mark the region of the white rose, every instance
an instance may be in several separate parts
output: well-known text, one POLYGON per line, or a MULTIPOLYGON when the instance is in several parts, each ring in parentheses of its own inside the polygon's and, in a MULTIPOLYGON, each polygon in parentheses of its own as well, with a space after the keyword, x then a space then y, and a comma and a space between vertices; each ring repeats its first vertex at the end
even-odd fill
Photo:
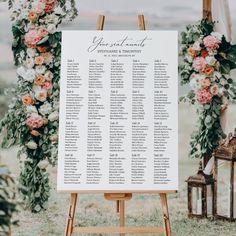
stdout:
POLYGON ((26 111, 28 114, 37 113, 38 113, 36 107, 31 105, 27 106, 26 107, 26 111))
POLYGON ((29 69, 33 68, 34 64, 34 62, 33 58, 27 58, 25 62, 25 66, 29 69))
POLYGON ((28 56, 30 57, 34 57, 36 53, 36 50, 32 48, 27 48, 27 52, 26 50, 28 56))
POLYGON ((47 28, 47 31, 51 34, 55 33, 56 31, 56 26, 53 24, 49 24, 47 28))
POLYGON ((211 35, 215 37, 219 40, 221 41, 223 36, 221 33, 217 32, 212 32, 211 35))
POLYGON ((49 164, 50 163, 46 160, 43 160, 41 161, 36 165, 41 169, 46 169, 49 164))
POLYGON ((39 65, 38 67, 37 65, 35 69, 38 74, 44 74, 46 70, 46 67, 42 65, 39 65))
POLYGON ((26 72, 25 67, 21 66, 17 69, 17 74, 22 77, 24 78, 26 72))
POLYGON ((36 76, 35 71, 34 69, 28 69, 26 72, 24 77, 23 77, 26 81, 31 82, 33 82, 34 78, 35 80, 35 74, 36 76))
POLYGON ((37 144, 33 141, 29 141, 26 145, 29 149, 33 149, 31 150, 37 149, 37 144))
POLYGON ((207 56, 205 59, 207 64, 213 66, 214 66, 217 60, 216 61, 215 57, 211 56, 207 56))
POLYGON ((46 74, 45 72, 44 76, 47 81, 51 81, 53 78, 53 73, 50 71, 46 71, 46 74))
POLYGON ((48 120, 53 121, 55 121, 59 119, 59 113, 56 111, 52 112, 48 117, 48 120))
POLYGON ((40 105, 39 112, 43 115, 49 114, 52 110, 52 107, 50 103, 46 102, 41 106, 40 105))
POLYGON ((192 48, 197 51, 200 51, 201 50, 200 43, 201 42, 197 41, 193 44, 192 48))

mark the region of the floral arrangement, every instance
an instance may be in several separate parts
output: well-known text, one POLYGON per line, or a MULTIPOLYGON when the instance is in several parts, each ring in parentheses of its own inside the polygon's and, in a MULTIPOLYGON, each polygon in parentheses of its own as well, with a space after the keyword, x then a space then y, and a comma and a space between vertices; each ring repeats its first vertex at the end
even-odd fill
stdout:
POLYGON ((191 148, 190 155, 192 157, 199 157, 210 156, 214 150, 219 144, 220 140, 225 137, 220 124, 220 118, 221 114, 227 107, 227 102, 236 99, 236 84, 230 76, 230 71, 236 67, 236 45, 233 45, 229 42, 227 42, 225 36, 218 32, 214 32, 214 23, 204 19, 196 24, 187 26, 185 31, 181 33, 181 54, 183 57, 183 61, 181 64, 179 69, 181 78, 181 84, 189 84, 190 90, 186 96, 180 98, 181 101, 187 101, 193 104, 197 104, 197 111, 199 116, 198 125, 198 129, 193 133, 190 144, 191 148))
POLYGON ((18 154, 22 167, 19 182, 24 187, 21 191, 28 205, 32 211, 37 212, 46 207, 50 192, 49 177, 47 170, 48 165, 55 165, 57 157, 58 124, 60 64, 61 44, 61 33, 57 31, 57 27, 61 24, 63 20, 72 20, 77 14, 74 1, 56 0, 26 0, 21 3, 20 8, 12 12, 12 22, 13 42, 12 47, 15 63, 18 67, 17 72, 17 85, 16 89, 12 91, 13 97, 12 102, 6 115, 0 123, 0 129, 4 136, 2 147, 8 147, 15 144, 19 144, 21 148, 18 154))

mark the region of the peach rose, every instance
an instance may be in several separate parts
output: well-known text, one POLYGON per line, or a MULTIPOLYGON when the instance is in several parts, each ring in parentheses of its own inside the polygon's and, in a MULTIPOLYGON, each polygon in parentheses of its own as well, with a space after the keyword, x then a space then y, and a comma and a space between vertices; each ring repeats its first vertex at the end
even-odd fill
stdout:
POLYGON ((44 61, 44 57, 42 56, 39 56, 35 57, 34 61, 36 65, 42 65, 44 61))
POLYGON ((209 76, 213 74, 214 70, 214 68, 210 66, 207 66, 204 71, 205 74, 209 76))
POLYGON ((32 11, 30 11, 28 15, 28 19, 31 21, 35 21, 37 18, 38 17, 36 12, 32 11))
POLYGON ((194 57, 198 54, 197 53, 191 46, 189 49, 188 47, 188 51, 187 49, 189 55, 192 57, 194 57))
POLYGON ((205 78, 201 80, 200 83, 202 88, 208 88, 210 86, 211 82, 209 78, 205 78))
POLYGON ((49 52, 44 52, 46 53, 42 53, 41 55, 44 59, 44 63, 48 65, 49 64, 53 61, 53 57, 51 53, 49 52))
POLYGON ((32 133, 30 134, 36 137, 40 135, 40 134, 37 130, 33 130, 29 133, 32 133))
POLYGON ((31 105, 33 102, 33 100, 31 96, 29 95, 25 95, 24 97, 23 95, 22 102, 24 105, 31 105))
POLYGON ((34 82, 36 85, 40 85, 41 86, 45 81, 45 79, 43 75, 37 75, 35 79, 34 78, 34 82))

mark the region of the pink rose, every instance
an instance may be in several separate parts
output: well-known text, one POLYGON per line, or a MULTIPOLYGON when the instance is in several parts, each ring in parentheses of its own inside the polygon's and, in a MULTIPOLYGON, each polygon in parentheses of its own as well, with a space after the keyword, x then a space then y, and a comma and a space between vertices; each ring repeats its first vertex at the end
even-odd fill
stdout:
POLYGON ((24 37, 26 44, 30 47, 35 47, 35 46, 42 38, 42 37, 36 29, 31 29, 30 31, 26 33, 24 37))
POLYGON ((35 97, 38 101, 42 102, 46 101, 47 97, 47 90, 45 89, 37 89, 35 92, 35 97))
POLYGON ((41 37, 42 38, 48 35, 48 32, 46 28, 39 28, 38 33, 41 37))
POLYGON ((43 126, 44 122, 43 124, 43 119, 41 115, 40 117, 40 115, 36 113, 32 113, 30 117, 28 117, 26 121, 26 124, 30 129, 41 128, 39 127, 43 126))
POLYGON ((202 57, 196 57, 193 61, 193 67, 195 70, 201 72, 199 71, 204 71, 206 67, 207 64, 206 63, 205 59, 202 57))
POLYGON ((38 2, 38 3, 34 9, 37 14, 39 14, 43 13, 45 6, 45 4, 41 2, 38 2))
POLYGON ((215 50, 219 48, 220 40, 214 36, 210 35, 206 37, 203 39, 204 46, 210 51, 211 51, 215 50))
POLYGON ((201 89, 196 92, 197 100, 200 104, 205 104, 211 102, 213 96, 209 90, 207 89, 201 89))
POLYGON ((51 81, 45 81, 42 85, 41 87, 44 89, 48 90, 52 88, 52 84, 51 81))

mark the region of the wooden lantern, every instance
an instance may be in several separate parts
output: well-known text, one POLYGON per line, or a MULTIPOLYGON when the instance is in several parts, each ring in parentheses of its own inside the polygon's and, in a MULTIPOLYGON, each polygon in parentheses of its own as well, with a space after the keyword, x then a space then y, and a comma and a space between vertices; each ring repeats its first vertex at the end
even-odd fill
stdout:
POLYGON ((199 219, 203 218, 207 218, 209 209, 213 216, 214 191, 214 181, 213 176, 208 176, 204 175, 202 168, 202 162, 200 162, 199 167, 198 173, 192 176, 191 176, 186 180, 187 184, 188 204, 188 217, 191 218, 199 218, 199 219), (198 200, 197 198, 195 202, 193 202, 193 192, 196 191, 199 193, 198 200), (210 187, 212 191, 213 194, 210 196, 208 196, 208 190, 207 192, 208 187, 210 187), (211 199, 211 205, 209 205, 208 201, 207 201, 210 197, 211 199), (196 204, 196 208, 194 213, 193 204, 196 204), (197 210, 198 206, 199 206, 198 203, 200 203, 200 209, 197 210))
POLYGON ((214 154, 215 161, 214 168, 214 173, 215 185, 214 192, 215 190, 214 209, 214 216, 217 218, 225 219, 231 221, 235 220, 236 218, 236 205, 235 198, 236 200, 235 188, 236 180, 235 173, 236 151, 236 130, 235 128, 234 135, 230 133, 224 143, 219 146, 216 150, 214 154), (217 204, 218 206, 217 199, 217 190, 219 183, 219 181, 217 181, 218 177, 218 171, 219 161, 225 161, 225 164, 229 164, 230 168, 229 167, 230 171, 229 176, 230 176, 229 191, 229 199, 228 214, 226 215, 220 215, 217 210, 217 204))

